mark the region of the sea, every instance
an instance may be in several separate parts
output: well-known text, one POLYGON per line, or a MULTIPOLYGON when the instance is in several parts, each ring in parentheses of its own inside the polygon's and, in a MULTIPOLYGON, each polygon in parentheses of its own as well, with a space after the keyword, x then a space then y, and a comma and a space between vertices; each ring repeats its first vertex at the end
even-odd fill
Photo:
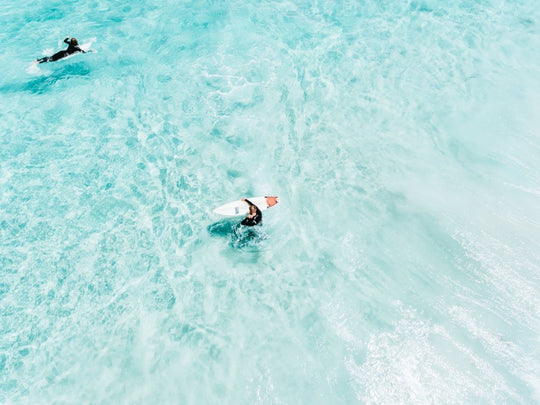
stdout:
POLYGON ((2 0, 0 9, 0 404, 540 404, 540 7, 536 0, 197 0, 2 0), (279 196, 279 204, 263 212, 262 225, 250 228, 239 225, 242 217, 222 217, 212 212, 216 207, 243 197, 279 196), (52 63, 32 63, 65 48, 65 37, 74 37, 93 51, 52 63))

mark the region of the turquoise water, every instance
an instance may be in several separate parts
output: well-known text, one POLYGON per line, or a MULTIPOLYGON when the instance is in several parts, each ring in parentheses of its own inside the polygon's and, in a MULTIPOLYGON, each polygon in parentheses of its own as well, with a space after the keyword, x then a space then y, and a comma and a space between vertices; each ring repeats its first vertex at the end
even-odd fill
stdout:
POLYGON ((0 65, 0 401, 9 404, 301 404, 534 403, 540 401, 540 14, 536 1, 368 1, 77 1, 0 2, 0 65), (279 194, 280 204, 264 213, 264 226, 252 236, 212 213, 213 207, 245 196, 279 194), (65 36, 74 36, 97 52, 34 67, 31 60, 62 49, 65 36))

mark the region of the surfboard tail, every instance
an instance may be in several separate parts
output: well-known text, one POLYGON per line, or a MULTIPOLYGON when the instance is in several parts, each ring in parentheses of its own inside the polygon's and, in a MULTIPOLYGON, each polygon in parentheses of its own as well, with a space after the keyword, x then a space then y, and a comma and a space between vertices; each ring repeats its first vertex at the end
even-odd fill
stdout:
POLYGON ((267 205, 268 209, 269 208, 277 204, 278 202, 278 197, 276 196, 265 196, 267 205))

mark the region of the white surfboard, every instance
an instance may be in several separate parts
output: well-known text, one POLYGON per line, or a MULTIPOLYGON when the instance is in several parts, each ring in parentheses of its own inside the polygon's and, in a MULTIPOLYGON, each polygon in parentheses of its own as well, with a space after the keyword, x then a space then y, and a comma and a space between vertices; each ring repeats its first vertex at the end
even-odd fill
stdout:
MULTIPOLYGON (((247 215, 249 212, 249 204, 241 200, 237 200, 226 204, 214 209, 214 213, 225 216, 236 216, 247 215)), ((267 209, 277 204, 278 202, 278 196, 263 196, 261 197, 255 197, 247 198, 250 202, 254 204, 262 211, 267 209)))
MULTIPOLYGON (((91 46, 93 42, 90 42, 79 45, 79 47, 80 49, 87 53, 90 52, 95 52, 95 50, 91 49, 91 46)), ((76 55, 80 54, 80 52, 76 52, 58 60, 66 60, 71 58, 76 55)))
MULTIPOLYGON (((90 49, 93 42, 87 42, 89 43, 85 43, 79 46, 83 51, 87 52, 91 51, 90 49)), ((94 52, 93 49, 92 52, 94 52)))

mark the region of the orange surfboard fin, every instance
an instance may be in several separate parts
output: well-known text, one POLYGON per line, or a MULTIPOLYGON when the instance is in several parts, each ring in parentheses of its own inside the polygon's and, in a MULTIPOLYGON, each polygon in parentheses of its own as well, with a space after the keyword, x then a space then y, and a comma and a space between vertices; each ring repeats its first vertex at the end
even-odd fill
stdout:
POLYGON ((276 196, 265 196, 267 205, 268 209, 269 208, 277 204, 278 202, 278 197, 276 196))

